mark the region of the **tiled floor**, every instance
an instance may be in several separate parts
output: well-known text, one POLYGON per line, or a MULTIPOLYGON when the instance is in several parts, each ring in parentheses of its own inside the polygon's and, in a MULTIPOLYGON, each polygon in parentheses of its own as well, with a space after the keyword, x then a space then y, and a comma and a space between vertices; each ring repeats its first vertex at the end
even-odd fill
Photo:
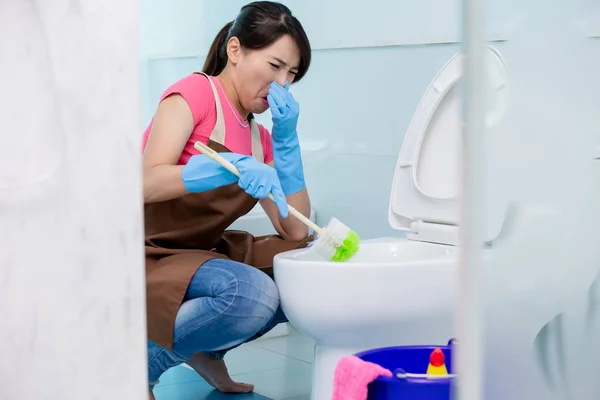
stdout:
POLYGON ((225 359, 230 373, 234 380, 254 384, 256 393, 239 395, 223 394, 214 390, 202 380, 200 376, 185 366, 171 369, 161 377, 161 382, 155 389, 156 400, 219 400, 223 399, 240 400, 310 400, 312 362, 314 354, 314 343, 308 338, 291 328, 289 336, 278 337, 255 341, 239 347, 228 354, 225 359))

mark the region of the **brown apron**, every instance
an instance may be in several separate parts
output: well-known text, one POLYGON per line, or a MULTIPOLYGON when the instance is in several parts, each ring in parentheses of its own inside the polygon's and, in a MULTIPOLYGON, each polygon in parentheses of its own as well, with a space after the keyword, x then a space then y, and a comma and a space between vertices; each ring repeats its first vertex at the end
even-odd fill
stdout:
MULTIPOLYGON (((192 278, 203 263, 213 258, 225 258, 244 263, 260 269, 272 276, 273 257, 281 252, 304 247, 311 241, 311 236, 300 242, 287 241, 276 235, 257 237, 242 231, 226 231, 227 227, 254 207, 258 200, 245 193, 236 183, 205 192, 187 195, 173 200, 145 205, 145 237, 148 340, 172 350, 175 319, 192 278)), ((207 146, 219 152, 230 152, 224 145, 226 131, 220 99, 212 80, 208 78, 215 96, 217 120, 207 146)), ((260 161, 264 161, 259 129, 253 119, 251 123, 252 155, 260 161)))

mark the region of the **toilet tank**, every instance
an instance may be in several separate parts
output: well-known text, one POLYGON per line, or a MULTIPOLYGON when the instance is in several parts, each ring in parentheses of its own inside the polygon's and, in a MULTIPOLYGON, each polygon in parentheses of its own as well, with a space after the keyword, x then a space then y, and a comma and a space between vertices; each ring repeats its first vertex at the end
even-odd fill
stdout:
MULTIPOLYGON (((277 234, 269 218, 264 211, 260 204, 257 204, 249 213, 235 221, 235 222, 226 229, 231 230, 240 230, 248 232, 255 236, 259 236, 277 234)), ((313 222, 316 221, 316 212, 312 208, 310 218, 313 222)))

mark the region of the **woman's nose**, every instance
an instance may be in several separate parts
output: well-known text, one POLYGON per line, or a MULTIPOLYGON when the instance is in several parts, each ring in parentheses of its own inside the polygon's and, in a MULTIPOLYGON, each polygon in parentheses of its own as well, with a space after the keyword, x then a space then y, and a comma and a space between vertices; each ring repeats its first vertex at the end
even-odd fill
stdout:
POLYGON ((278 72, 276 77, 275 80, 278 84, 284 87, 286 86, 287 78, 287 73, 284 71, 280 72, 278 72))

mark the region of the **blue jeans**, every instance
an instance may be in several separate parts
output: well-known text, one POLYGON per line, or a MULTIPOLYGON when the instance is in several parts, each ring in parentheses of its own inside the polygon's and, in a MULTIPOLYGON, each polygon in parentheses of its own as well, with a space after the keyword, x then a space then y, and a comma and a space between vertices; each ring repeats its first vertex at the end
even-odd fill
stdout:
POLYGON ((261 271, 245 264, 223 259, 211 259, 198 269, 191 282, 175 320, 173 350, 168 350, 148 340, 148 368, 150 387, 156 385, 160 376, 168 369, 186 362, 194 353, 203 352, 216 359, 222 359, 226 352, 244 343, 262 336, 279 323, 288 321, 279 306, 279 293, 273 280, 261 271))

